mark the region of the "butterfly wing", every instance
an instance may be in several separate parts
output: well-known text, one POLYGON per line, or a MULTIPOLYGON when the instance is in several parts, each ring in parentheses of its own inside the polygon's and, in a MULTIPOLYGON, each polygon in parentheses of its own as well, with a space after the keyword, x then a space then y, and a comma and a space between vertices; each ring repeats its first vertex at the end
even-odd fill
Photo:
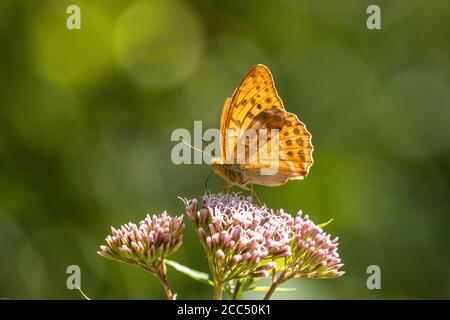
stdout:
POLYGON ((276 186, 284 184, 289 180, 302 179, 307 176, 309 170, 313 163, 312 153, 313 149, 311 142, 311 135, 307 130, 304 124, 299 120, 295 114, 285 112, 285 119, 284 124, 279 133, 278 158, 278 162, 274 163, 271 152, 271 144, 267 142, 267 156, 264 158, 258 158, 258 162, 245 164, 243 167, 245 174, 252 183, 270 186, 276 186), (271 167, 276 169, 273 174, 262 174, 262 170, 271 167))
POLYGON ((275 109, 284 110, 283 104, 276 91, 271 73, 264 65, 259 64, 254 67, 244 78, 234 93, 231 99, 227 99, 224 105, 222 113, 220 129, 221 133, 222 153, 224 160, 226 157, 226 143, 231 143, 235 147, 239 138, 234 141, 226 141, 226 130, 233 130, 243 132, 248 129, 255 118, 263 111, 269 109, 275 109))
POLYGON ((313 163, 312 153, 314 149, 311 141, 312 137, 304 125, 295 114, 287 112, 287 115, 284 127, 281 130, 279 134, 280 144, 280 172, 284 174, 288 174, 289 179, 303 179, 308 174, 309 170, 313 163))
MULTIPOLYGON (((281 99, 277 93, 271 73, 265 65, 257 65, 245 76, 240 85, 235 91, 232 97, 226 100, 222 111, 220 128, 221 132, 222 159, 225 164, 227 150, 234 150, 234 159, 237 164, 237 145, 245 139, 244 133, 249 129, 253 129, 257 132, 262 129, 279 129, 279 171, 275 174, 270 176, 261 174, 261 169, 272 165, 273 160, 270 153, 270 145, 267 141, 268 152, 265 160, 258 153, 256 162, 245 163, 240 167, 253 183, 267 185, 280 185, 291 179, 300 179, 305 177, 312 163, 312 153, 311 136, 303 124, 294 114, 286 112, 281 99), (235 140, 226 139, 226 132, 231 129, 241 133, 235 140)), ((246 148, 246 160, 249 152, 256 152, 257 150, 246 148)), ((258 145, 258 150, 266 145, 258 145)), ((270 141, 270 134, 267 140, 270 141)))

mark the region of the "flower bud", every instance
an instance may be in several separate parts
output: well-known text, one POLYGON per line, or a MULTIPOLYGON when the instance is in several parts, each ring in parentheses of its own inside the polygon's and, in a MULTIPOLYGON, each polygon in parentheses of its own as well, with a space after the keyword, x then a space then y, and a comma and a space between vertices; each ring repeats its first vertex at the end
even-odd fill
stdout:
POLYGON ((223 259, 225 255, 224 252, 220 249, 219 248, 216 252, 216 257, 220 259, 223 259))
POLYGON ((253 272, 253 276, 258 277, 268 277, 269 275, 268 271, 266 270, 262 270, 258 271, 254 273, 253 272))
POLYGON ((275 269, 276 267, 276 263, 274 261, 270 261, 272 262, 269 262, 262 267, 266 270, 275 269))
POLYGON ((199 228, 198 231, 198 233, 200 237, 203 242, 206 242, 206 237, 207 237, 205 232, 203 228, 199 228))
POLYGON ((234 255, 231 260, 231 263, 234 265, 240 262, 241 260, 242 262, 242 256, 240 255, 234 255))

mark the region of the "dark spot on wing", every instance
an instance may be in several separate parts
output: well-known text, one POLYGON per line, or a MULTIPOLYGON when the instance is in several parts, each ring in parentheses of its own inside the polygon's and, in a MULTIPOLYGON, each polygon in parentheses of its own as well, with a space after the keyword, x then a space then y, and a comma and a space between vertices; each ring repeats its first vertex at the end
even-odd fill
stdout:
POLYGON ((300 150, 298 153, 298 154, 300 157, 302 161, 306 161, 305 155, 303 150, 300 150))
POLYGON ((283 112, 281 110, 277 109, 265 109, 257 114, 252 122, 256 125, 258 123, 262 125, 264 127, 270 129, 276 129, 280 130, 283 128, 285 120, 285 116, 283 112))

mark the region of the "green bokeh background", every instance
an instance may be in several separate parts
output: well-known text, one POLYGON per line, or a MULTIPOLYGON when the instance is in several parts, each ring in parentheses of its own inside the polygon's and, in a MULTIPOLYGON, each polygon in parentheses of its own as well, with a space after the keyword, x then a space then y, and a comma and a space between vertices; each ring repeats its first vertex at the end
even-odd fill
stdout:
MULTIPOLYGON (((0 298, 80 299, 80 293, 66 289, 66 267, 73 264, 81 267, 81 287, 94 299, 130 298, 163 300, 164 294, 155 277, 133 267, 101 259, 96 252, 111 226, 142 219, 147 212, 156 213, 166 209, 172 214, 183 214, 183 205, 176 197, 200 197, 203 192, 203 182, 211 169, 206 165, 174 165, 170 160, 172 131, 177 128, 193 128, 193 120, 202 120, 204 129, 218 126, 222 104, 252 66, 260 62, 270 67, 287 110, 298 114, 313 135, 315 163, 306 179, 275 188, 257 187, 258 194, 269 206, 293 213, 301 209, 319 223, 334 218, 327 231, 340 237, 340 251, 347 275, 335 280, 294 280, 288 285, 298 287, 297 292, 277 293, 275 299, 357 298, 380 299, 450 298, 450 73, 450 5, 448 1, 389 0, 384 1, 338 0, 227 1, 211 0, 185 1, 118 0, 52 1, 0 1, 0 298), (382 6, 382 31, 366 29, 366 7, 372 3, 382 6), (66 28, 66 7, 71 4, 81 5, 82 29, 70 31, 66 28), (373 264, 381 266, 382 290, 368 290, 366 268, 373 264)), ((171 258, 199 270, 207 271, 207 265, 196 235, 186 220, 185 245, 171 258)), ((180 298, 210 298, 213 290, 169 269, 169 281, 180 298)), ((225 184, 215 175, 209 187, 218 192, 225 184)), ((245 297, 261 298, 260 292, 245 297)))

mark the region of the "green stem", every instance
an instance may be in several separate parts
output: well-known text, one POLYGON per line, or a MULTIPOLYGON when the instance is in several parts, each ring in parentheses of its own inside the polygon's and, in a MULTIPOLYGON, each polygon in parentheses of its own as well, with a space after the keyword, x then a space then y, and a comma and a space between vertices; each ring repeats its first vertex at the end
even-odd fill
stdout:
POLYGON ((214 299, 217 300, 222 300, 223 283, 219 282, 215 282, 214 285, 214 299))
POLYGON ((82 291, 80 287, 77 286, 76 288, 86 300, 91 300, 91 298, 90 298, 82 291))

